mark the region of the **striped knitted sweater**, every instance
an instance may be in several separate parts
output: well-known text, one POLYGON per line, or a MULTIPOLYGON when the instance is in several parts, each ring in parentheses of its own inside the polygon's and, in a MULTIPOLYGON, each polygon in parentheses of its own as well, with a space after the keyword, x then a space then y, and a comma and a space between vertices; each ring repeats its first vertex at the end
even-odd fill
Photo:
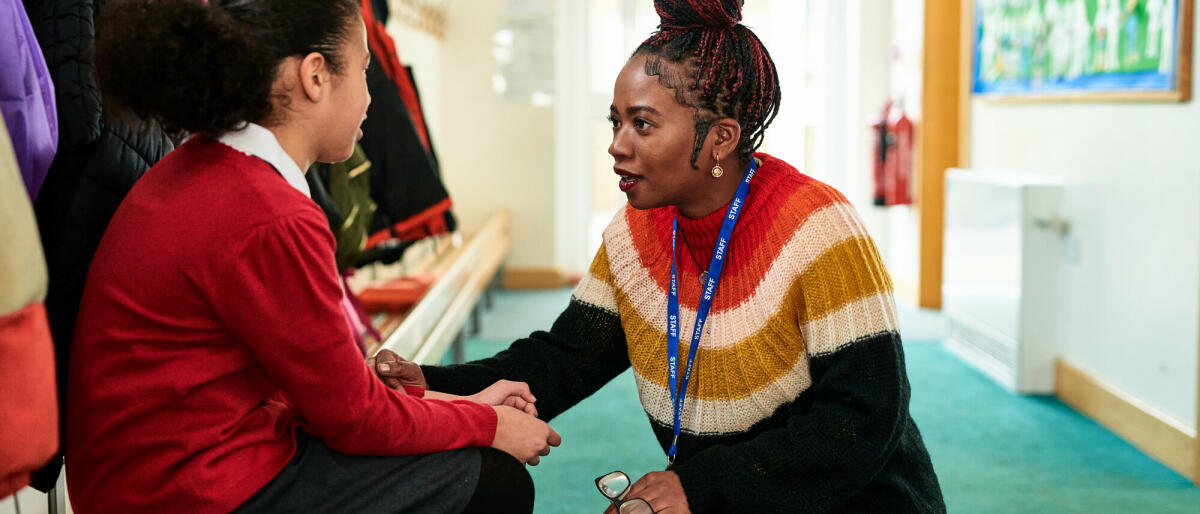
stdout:
MULTIPOLYGON (((766 154, 757 154, 763 163, 751 184, 747 204, 735 229, 687 391, 677 462, 672 469, 679 474, 693 512, 943 511, 942 497, 929 457, 908 409, 909 392, 890 281, 874 245, 849 203, 840 193, 766 154)), ((673 416, 666 367, 667 293, 671 262, 671 224, 677 217, 680 224, 679 277, 681 360, 689 343, 701 291, 699 259, 706 269, 727 207, 695 221, 681 216, 671 207, 640 211, 627 206, 610 224, 591 267, 574 292, 570 303, 549 332, 537 332, 492 358, 463 365, 424 369, 431 388, 470 393, 498 378, 527 381, 538 398, 539 414, 547 420, 586 397, 632 364, 642 406, 664 451, 671 443, 673 416)))

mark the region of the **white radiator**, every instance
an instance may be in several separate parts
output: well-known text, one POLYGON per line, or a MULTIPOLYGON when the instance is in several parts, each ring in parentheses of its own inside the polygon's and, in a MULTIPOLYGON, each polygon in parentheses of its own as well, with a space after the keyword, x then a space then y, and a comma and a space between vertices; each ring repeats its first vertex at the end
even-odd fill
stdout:
POLYGON ((943 310, 947 323, 947 347, 1013 392, 1025 393, 1053 393, 1054 360, 1059 352, 1057 331, 1058 275, 1061 238, 1070 229, 1059 212, 1063 184, 1060 179, 1018 172, 950 169, 946 179, 945 230, 943 270, 943 310))

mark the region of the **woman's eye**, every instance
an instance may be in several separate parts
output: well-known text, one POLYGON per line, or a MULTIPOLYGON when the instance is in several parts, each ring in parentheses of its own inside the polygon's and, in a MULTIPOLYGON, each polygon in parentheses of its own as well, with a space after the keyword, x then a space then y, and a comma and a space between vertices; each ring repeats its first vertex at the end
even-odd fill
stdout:
POLYGON ((615 130, 619 125, 619 121, 615 116, 611 115, 610 114, 607 118, 607 119, 615 130))
POLYGON ((634 120, 634 125, 637 130, 645 130, 651 127, 650 123, 644 119, 638 118, 634 120))

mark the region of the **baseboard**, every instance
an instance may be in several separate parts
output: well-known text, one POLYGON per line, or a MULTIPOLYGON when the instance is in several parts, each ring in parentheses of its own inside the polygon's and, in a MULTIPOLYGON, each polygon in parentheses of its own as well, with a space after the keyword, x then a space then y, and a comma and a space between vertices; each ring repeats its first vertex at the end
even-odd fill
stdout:
POLYGON ((1004 364, 994 357, 975 347, 948 337, 945 341, 945 348, 990 378, 1010 392, 1021 394, 1016 389, 1016 385, 1011 367, 1004 364))
POLYGON ((557 289, 569 285, 568 278, 560 269, 551 267, 520 267, 506 266, 503 275, 503 288, 508 289, 557 289))
POLYGON ((1195 482, 1200 482, 1200 470, 1197 466, 1197 438, 1187 432, 1186 428, 1155 413, 1127 394, 1107 384, 1058 358, 1055 367, 1055 387, 1057 396, 1073 408, 1104 426, 1151 457, 1195 482))

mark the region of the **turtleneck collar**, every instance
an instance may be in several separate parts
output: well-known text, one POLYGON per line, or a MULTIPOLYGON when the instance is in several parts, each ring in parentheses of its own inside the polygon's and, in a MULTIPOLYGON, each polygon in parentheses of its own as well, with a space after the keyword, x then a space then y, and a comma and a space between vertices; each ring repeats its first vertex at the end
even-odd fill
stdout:
MULTIPOLYGON (((692 219, 680 214, 674 206, 670 208, 679 223, 679 232, 680 240, 679 257, 681 261, 690 261, 700 270, 707 269, 726 214, 729 207, 728 203, 720 208, 698 219, 692 219)), ((746 219, 761 215, 755 207, 763 204, 763 196, 771 191, 770 185, 778 180, 777 159, 766 154, 756 152, 755 157, 762 162, 754 178, 751 182, 746 205, 734 231, 735 236, 739 232, 738 228, 748 221, 746 219)), ((681 266, 692 267, 681 262, 681 266)))

